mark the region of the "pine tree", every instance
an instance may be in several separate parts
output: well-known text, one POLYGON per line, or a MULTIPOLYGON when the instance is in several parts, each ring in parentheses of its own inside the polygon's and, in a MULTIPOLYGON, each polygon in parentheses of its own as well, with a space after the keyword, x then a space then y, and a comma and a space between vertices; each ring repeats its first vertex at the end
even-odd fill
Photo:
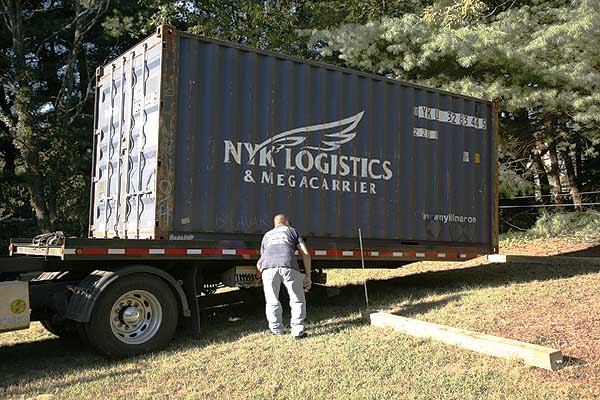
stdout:
MULTIPOLYGON (((482 98, 501 97, 504 119, 522 114, 524 132, 523 143, 529 150, 530 163, 536 165, 540 174, 549 176, 558 197, 561 187, 559 161, 566 164, 568 182, 576 202, 580 199, 579 192, 582 179, 581 162, 575 161, 596 157, 596 148, 600 141, 600 115, 599 66, 600 12, 593 0, 561 1, 555 0, 524 2, 508 9, 495 8, 475 0, 457 0, 442 6, 427 7, 421 14, 407 14, 398 18, 383 18, 360 25, 348 24, 338 28, 312 32, 311 44, 324 57, 336 56, 340 62, 355 68, 482 98), (553 165, 548 168, 536 161, 547 155, 553 165)), ((512 154, 512 160, 520 159, 522 154, 512 154)))

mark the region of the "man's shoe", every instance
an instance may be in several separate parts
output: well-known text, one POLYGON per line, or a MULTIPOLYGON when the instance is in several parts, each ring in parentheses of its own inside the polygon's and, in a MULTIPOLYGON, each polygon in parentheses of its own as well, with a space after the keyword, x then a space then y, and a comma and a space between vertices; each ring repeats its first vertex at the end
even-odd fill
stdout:
POLYGON ((306 332, 302 332, 299 334, 291 337, 295 340, 300 340, 305 338, 309 335, 306 334, 306 332))
POLYGON ((283 331, 274 331, 269 329, 265 332, 268 334, 276 336, 280 336, 284 334, 283 331))

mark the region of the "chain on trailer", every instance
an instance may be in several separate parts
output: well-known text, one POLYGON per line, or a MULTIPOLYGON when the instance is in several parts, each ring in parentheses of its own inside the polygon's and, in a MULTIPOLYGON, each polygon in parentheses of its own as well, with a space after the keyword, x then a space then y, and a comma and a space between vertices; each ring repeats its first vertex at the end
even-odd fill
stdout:
POLYGON ((42 234, 35 236, 32 240, 32 244, 36 246, 44 247, 49 246, 55 246, 64 244, 65 234, 61 231, 57 231, 55 232, 42 234))

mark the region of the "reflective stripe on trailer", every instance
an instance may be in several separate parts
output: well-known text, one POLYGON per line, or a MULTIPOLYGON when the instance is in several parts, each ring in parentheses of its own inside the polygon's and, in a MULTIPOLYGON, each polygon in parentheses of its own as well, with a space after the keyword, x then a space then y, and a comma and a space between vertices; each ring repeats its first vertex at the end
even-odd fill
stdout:
MULTIPOLYGON (((256 256, 260 255, 260 251, 253 249, 211 249, 169 248, 63 248, 63 255, 151 255, 155 256, 162 255, 201 255, 252 256, 256 256)), ((370 258, 403 258, 432 260, 449 259, 471 259, 481 256, 480 254, 470 253, 425 252, 395 251, 363 251, 362 256, 370 258)), ((361 257, 361 252, 354 250, 311 250, 310 255, 320 257, 361 257)), ((294 254, 298 255, 297 250, 294 254)))

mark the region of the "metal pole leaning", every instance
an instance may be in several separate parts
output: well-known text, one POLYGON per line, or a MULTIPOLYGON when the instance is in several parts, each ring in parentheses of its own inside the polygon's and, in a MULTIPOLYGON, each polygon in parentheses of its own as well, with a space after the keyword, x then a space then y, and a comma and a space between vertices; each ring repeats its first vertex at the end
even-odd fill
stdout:
MULTIPOLYGON (((362 238, 361 229, 359 228, 358 230, 360 247, 361 257, 361 262, 363 271, 365 270, 364 259, 362 238)), ((369 308, 369 304, 367 286, 367 279, 365 276, 364 284, 364 288, 365 298, 367 311, 368 313, 369 308)))

